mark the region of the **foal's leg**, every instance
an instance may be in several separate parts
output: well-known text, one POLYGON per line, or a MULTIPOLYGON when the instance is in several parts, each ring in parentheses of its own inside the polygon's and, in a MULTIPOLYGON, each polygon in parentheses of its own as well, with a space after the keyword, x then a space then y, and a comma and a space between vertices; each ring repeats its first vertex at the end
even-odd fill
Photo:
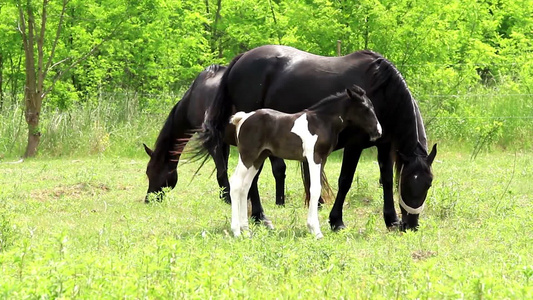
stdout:
POLYGON ((283 159, 273 156, 269 156, 270 162, 271 162, 272 172, 275 179, 276 185, 276 205, 285 206, 285 192, 284 194, 285 187, 286 169, 286 165, 283 159))
POLYGON ((308 217, 307 221, 307 225, 311 233, 318 239, 322 238, 323 236, 320 229, 318 214, 318 204, 320 196, 321 190, 321 164, 314 163, 312 155, 306 159, 309 161, 310 189, 310 197, 308 217))
POLYGON ((249 168, 246 167, 239 156, 239 160, 233 176, 231 178, 231 187, 230 192, 232 200, 231 202, 232 210, 231 228, 235 236, 240 236, 241 232, 241 229, 248 230, 248 224, 247 195, 253 180, 258 170, 253 165, 249 168))
MULTIPOLYGON (((310 199, 310 175, 309 166, 307 162, 308 161, 303 161, 300 166, 302 170, 302 179, 304 184, 305 198, 305 203, 309 203, 310 199)), ((325 201, 321 194, 319 198, 318 206, 320 209, 325 202, 325 201)), ((322 164, 322 169, 324 165, 325 164, 322 164)))

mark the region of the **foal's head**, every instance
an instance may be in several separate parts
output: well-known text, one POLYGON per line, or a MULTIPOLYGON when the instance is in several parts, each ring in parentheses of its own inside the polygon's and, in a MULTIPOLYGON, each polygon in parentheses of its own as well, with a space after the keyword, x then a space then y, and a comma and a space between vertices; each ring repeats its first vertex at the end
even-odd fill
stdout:
POLYGON ((373 104, 367 96, 364 90, 358 86, 354 85, 351 89, 346 89, 346 93, 351 101, 350 101, 345 113, 346 122, 351 125, 357 126, 365 130, 369 135, 371 141, 374 141, 381 137, 382 129, 375 113, 373 104))

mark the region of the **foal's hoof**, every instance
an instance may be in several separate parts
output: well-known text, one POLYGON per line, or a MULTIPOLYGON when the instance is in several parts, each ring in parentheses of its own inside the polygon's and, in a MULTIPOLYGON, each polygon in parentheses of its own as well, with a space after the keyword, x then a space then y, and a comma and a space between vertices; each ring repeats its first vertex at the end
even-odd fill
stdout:
POLYGON ((315 235, 315 239, 318 240, 322 239, 324 237, 322 233, 320 232, 315 235))

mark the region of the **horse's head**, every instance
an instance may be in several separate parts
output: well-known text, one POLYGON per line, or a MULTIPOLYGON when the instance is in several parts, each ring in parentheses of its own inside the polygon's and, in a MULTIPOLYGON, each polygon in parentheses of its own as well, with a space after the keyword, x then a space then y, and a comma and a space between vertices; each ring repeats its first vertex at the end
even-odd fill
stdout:
POLYGON ((373 104, 367 96, 364 90, 358 86, 354 85, 351 89, 346 89, 346 93, 351 100, 345 115, 346 121, 365 130, 369 135, 371 141, 374 141, 381 137, 382 133, 382 129, 375 113, 373 104))
POLYGON ((146 152, 150 157, 146 171, 149 181, 149 185, 145 199, 145 203, 149 203, 149 194, 154 194, 157 201, 161 201, 163 196, 163 188, 167 187, 172 189, 176 186, 178 178, 176 167, 178 163, 170 161, 168 152, 161 155, 157 155, 143 143, 146 152))
POLYGON ((431 166, 437 152, 437 146, 435 143, 429 155, 420 155, 408 156, 398 153, 401 166, 399 173, 399 180, 398 185, 400 200, 399 199, 402 215, 402 230, 410 229, 417 230, 419 216, 424 208, 424 203, 426 199, 428 191, 432 184, 433 176, 431 166))

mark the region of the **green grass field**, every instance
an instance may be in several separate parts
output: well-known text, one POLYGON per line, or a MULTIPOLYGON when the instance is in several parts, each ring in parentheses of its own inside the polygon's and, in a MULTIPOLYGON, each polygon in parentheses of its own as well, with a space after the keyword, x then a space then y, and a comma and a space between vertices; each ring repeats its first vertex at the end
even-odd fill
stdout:
MULTIPOLYGON (((433 167, 435 177, 418 233, 389 232, 385 227, 381 215, 382 200, 378 168, 372 153, 367 153, 360 164, 344 210, 346 230, 339 233, 330 232, 327 220, 331 203, 319 212, 325 238, 317 241, 308 233, 305 223, 307 211, 303 204, 303 191, 297 163, 289 162, 287 178, 287 206, 283 208, 274 205, 274 184, 269 165, 264 169, 260 184, 260 191, 267 215, 273 220, 276 230, 270 231, 254 225, 252 238, 233 238, 230 233, 230 206, 219 201, 215 176, 210 175, 214 164, 207 164, 194 181, 189 181, 197 165, 180 164, 178 187, 161 203, 143 204, 148 179, 144 175, 147 159, 101 156, 55 159, 38 158, 19 164, 0 164, 0 298, 21 299, 32 298, 115 298, 280 299, 444 299, 524 299, 533 297, 533 152, 497 152, 480 155, 472 162, 468 153, 450 152, 441 146, 433 167)), ((336 153, 329 160, 326 168, 331 185, 335 188, 341 157, 336 153)))

